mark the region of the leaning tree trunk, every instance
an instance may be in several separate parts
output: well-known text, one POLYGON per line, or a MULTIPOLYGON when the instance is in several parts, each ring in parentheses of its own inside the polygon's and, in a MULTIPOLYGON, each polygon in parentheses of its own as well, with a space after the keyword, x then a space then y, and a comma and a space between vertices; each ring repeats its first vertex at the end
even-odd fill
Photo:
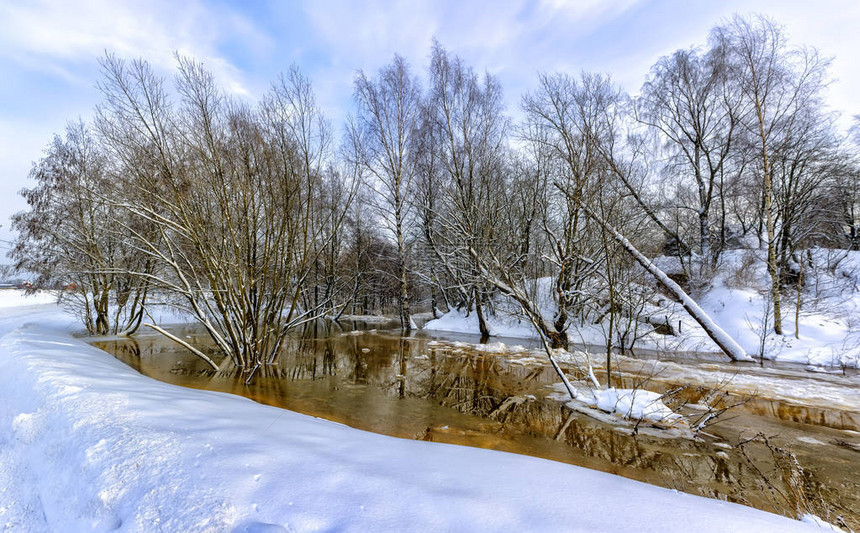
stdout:
POLYGON ((693 319, 703 328, 705 332, 717 345, 722 351, 734 361, 753 361, 753 358, 748 355, 738 343, 715 323, 703 309, 676 283, 657 267, 620 233, 607 222, 583 206, 583 211, 611 234, 616 241, 644 268, 662 285, 674 295, 693 319))

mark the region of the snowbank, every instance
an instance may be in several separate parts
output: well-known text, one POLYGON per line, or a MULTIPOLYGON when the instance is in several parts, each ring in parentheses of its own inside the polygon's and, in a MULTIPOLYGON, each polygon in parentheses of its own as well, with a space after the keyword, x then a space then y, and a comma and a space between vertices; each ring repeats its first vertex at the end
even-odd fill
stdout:
MULTIPOLYGON (((761 353, 763 336, 765 358, 779 361, 806 364, 815 366, 860 367, 860 252, 835 251, 818 249, 810 251, 815 267, 805 270, 806 286, 801 294, 800 335, 795 339, 795 297, 789 289, 782 303, 783 336, 772 334, 772 318, 765 324, 769 278, 761 252, 754 250, 730 250, 723 254, 720 267, 707 291, 697 297, 695 303, 748 354, 757 356, 761 353)), ((720 352, 718 347, 678 303, 661 297, 659 305, 648 305, 645 314, 651 315, 651 324, 668 323, 677 335, 646 334, 635 343, 638 348, 674 351, 720 352)), ((510 302, 497 302, 497 307, 504 311, 487 318, 492 335, 521 338, 536 338, 536 332, 527 320, 517 317, 510 302)), ((453 310, 439 319, 428 322, 423 329, 475 334, 479 332, 477 317, 453 310)), ((605 324, 572 324, 568 332, 571 342, 587 345, 605 345, 605 324)), ((546 277, 536 282, 542 314, 549 319, 555 311, 546 277)), ((652 262, 668 272, 681 271, 677 258, 658 257, 652 262)))
MULTIPOLYGON (((26 296, 24 291, 10 290, 8 291, 0 291, 0 300, 4 301, 5 305, 0 305, 0 337, 23 325, 30 324, 37 324, 41 327, 69 332, 78 331, 83 329, 72 316, 63 312, 61 308, 56 302, 56 297, 41 296, 42 303, 34 303, 33 296, 26 296)), ((39 295, 49 295, 52 293, 40 292, 39 295)))
MULTIPOLYGON (((477 314, 473 312, 467 316, 464 312, 454 309, 438 318, 427 322, 422 329, 430 331, 442 331, 456 333, 476 334, 480 332, 477 314)), ((536 332, 529 321, 511 316, 504 316, 499 315, 485 317, 490 331, 490 335, 495 336, 526 338, 536 337, 536 332)))
MULTIPOLYGON (((532 324, 522 313, 519 306, 513 302, 502 298, 495 302, 496 313, 485 311, 485 319, 491 336, 496 336, 516 338, 539 338, 532 324)), ((456 309, 452 309, 439 318, 428 321, 423 327, 424 330, 471 334, 480 334, 478 318, 476 312, 467 313, 456 309)), ((545 277, 533 280, 534 286, 530 289, 537 295, 539 308, 548 310, 552 304, 551 289, 552 278, 545 277)))
MULTIPOLYGON (((860 308, 860 252, 836 251, 818 249, 810 251, 814 266, 805 270, 806 285, 801 294, 800 333, 796 339, 796 295, 788 291, 782 302, 783 336, 772 333, 773 323, 767 299, 769 279, 761 250, 733 250, 723 253, 722 264, 708 291, 699 298, 698 302, 717 324, 736 340, 748 354, 760 355, 763 342, 765 359, 821 366, 837 366, 860 367, 860 323, 856 323, 860 308)), ((659 337, 652 334, 646 342, 652 342, 662 349, 713 351, 713 344, 695 323, 687 317, 677 304, 664 303, 664 309, 651 309, 659 316, 665 315, 673 325, 681 322, 682 335, 678 337, 659 337)))
MULTIPOLYGON (((506 453, 386 437, 256 403, 230 395, 175 387, 142 376, 113 358, 61 331, 33 325, 10 332, 0 340, 0 529, 11 531, 294 531, 322 530, 355 531, 413 530, 428 531, 799 531, 816 530, 810 525, 735 504, 693 496, 565 464, 506 453)), ((0 318, 0 328, 38 318, 66 329, 70 325, 51 308, 0 318)))

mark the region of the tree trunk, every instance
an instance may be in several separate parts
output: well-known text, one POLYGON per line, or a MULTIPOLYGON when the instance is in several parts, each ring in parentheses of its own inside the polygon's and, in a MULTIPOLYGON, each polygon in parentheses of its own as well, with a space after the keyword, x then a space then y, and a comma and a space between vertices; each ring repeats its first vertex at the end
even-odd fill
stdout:
POLYGON ((766 218, 767 244, 767 268, 771 281, 770 291, 773 304, 774 332, 779 335, 782 335, 781 301, 779 267, 777 257, 775 227, 772 205, 772 186, 770 172, 766 156, 765 157, 765 166, 766 166, 764 183, 765 191, 764 206, 766 218))
POLYGON ((409 307, 408 276, 406 262, 404 241, 402 223, 402 200, 399 194, 399 185, 396 202, 399 207, 396 211, 396 234, 398 251, 399 273, 399 315, 402 331, 409 333, 413 328, 409 307))
POLYGON ((489 337, 491 333, 485 319, 483 308, 483 300, 478 287, 474 287, 474 295, 475 309, 479 324, 479 330, 482 338, 489 337))
POLYGON ((782 334, 779 270, 777 261, 775 226, 772 203, 773 189, 771 171, 771 162, 769 158, 767 138, 764 127, 764 119, 760 97, 756 91, 755 98, 755 103, 759 127, 759 132, 761 143, 761 151, 763 166, 763 206, 767 236, 767 269, 771 279, 771 285, 770 289, 773 306, 774 322, 774 331, 778 336, 782 334))

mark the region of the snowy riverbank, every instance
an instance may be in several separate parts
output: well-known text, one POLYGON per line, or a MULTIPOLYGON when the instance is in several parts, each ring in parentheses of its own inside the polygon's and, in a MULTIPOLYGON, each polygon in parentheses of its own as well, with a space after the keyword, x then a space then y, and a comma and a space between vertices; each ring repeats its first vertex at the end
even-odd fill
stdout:
POLYGON ((0 531, 410 531, 816 531, 813 526, 739 505, 692 496, 561 463, 498 452, 385 437, 224 394, 175 387, 142 376, 106 354, 70 336, 73 323, 50 304, 0 310, 0 484, 0 531))
MULTIPOLYGON (((697 297, 698 305, 750 355, 758 356, 763 346, 766 359, 824 367, 860 367, 860 256, 860 252, 837 251, 817 249, 809 252, 814 267, 807 267, 801 298, 800 326, 798 336, 795 318, 797 296, 789 290, 782 306, 784 335, 774 335, 766 297, 769 279, 760 250, 732 250, 726 252, 709 288, 697 297)), ((658 294, 654 302, 645 306, 641 318, 650 317, 651 324, 665 324, 673 330, 672 336, 651 332, 652 325, 641 324, 636 348, 652 350, 696 352, 719 352, 716 345, 678 303, 658 294)), ((531 323, 524 317, 502 311, 486 319, 492 336, 516 338, 537 338, 531 323)), ((479 334, 477 315, 453 310, 437 319, 430 321, 422 328, 431 331, 479 334)), ((569 331, 570 341, 579 344, 598 346, 605 345, 606 320, 602 322, 571 325, 569 331)), ((550 322, 555 310, 548 277, 537 282, 538 303, 543 314, 550 322)), ((654 262, 669 273, 681 272, 677 259, 662 257, 654 262)), ((516 311, 516 305, 502 301, 498 309, 516 311)))

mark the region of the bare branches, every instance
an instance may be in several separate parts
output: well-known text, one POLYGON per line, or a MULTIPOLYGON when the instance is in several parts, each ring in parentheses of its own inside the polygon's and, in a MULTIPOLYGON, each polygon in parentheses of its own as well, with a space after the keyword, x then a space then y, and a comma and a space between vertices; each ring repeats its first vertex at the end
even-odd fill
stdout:
POLYGON ((127 274, 131 270, 153 271, 154 263, 134 254, 134 248, 111 221, 127 222, 127 218, 110 200, 117 192, 110 178, 110 165, 93 133, 81 122, 68 124, 64 137, 57 136, 49 147, 44 158, 34 166, 30 176, 38 183, 34 188, 21 191, 31 209, 13 216, 13 227, 19 231, 19 236, 10 254, 17 269, 36 273, 39 286, 58 285, 67 289, 62 300, 80 317, 91 334, 131 334, 137 329, 149 287, 149 280, 127 274))
POLYGON ((404 59, 396 55, 391 64, 381 69, 376 78, 370 79, 361 71, 356 75, 354 96, 358 107, 358 115, 349 130, 351 157, 376 193, 376 204, 379 218, 389 226, 396 242, 399 277, 399 316, 402 329, 408 331, 414 327, 410 312, 406 238, 407 224, 412 206, 412 186, 414 174, 412 156, 413 144, 413 133, 416 129, 420 107, 420 89, 417 79, 413 78, 404 59))
MULTIPOLYGON (((828 63, 813 50, 789 46, 781 28, 767 18, 735 18, 713 29, 707 50, 679 50, 654 65, 640 97, 634 103, 603 73, 543 74, 522 101, 524 123, 512 131, 498 78, 478 72, 434 42, 424 89, 399 55, 372 76, 359 70, 354 81, 355 113, 338 148, 308 81, 295 66, 278 78, 258 103, 230 98, 200 62, 178 55, 175 80, 163 79, 144 60, 126 61, 109 54, 102 60, 101 102, 92 128, 70 127, 32 172, 39 186, 23 193, 32 210, 15 218, 23 237, 12 253, 19 267, 37 271, 45 282, 75 283, 79 313, 90 331, 133 332, 141 323, 146 298, 156 293, 199 321, 226 356, 248 369, 276 360, 289 327, 326 314, 390 312, 395 302, 403 330, 413 329, 412 313, 445 307, 476 314, 481 334, 492 334, 492 321, 506 310, 528 319, 553 348, 566 347, 579 327, 605 334, 608 373, 614 348, 630 348, 650 325, 642 316, 657 286, 642 272, 657 254, 675 254, 693 282, 689 291, 667 285, 686 305, 711 282, 720 252, 749 236, 767 244, 771 289, 779 329, 779 292, 790 286, 801 305, 800 250, 811 245, 844 246, 843 226, 851 246, 859 246, 857 149, 842 143, 820 100, 828 63)), ((745 355, 702 319, 725 352, 738 359, 745 355)))
POLYGON ((183 299, 185 308, 204 326, 225 356, 231 357, 237 365, 247 367, 276 360, 288 328, 322 314, 322 305, 305 306, 304 294, 311 269, 340 227, 355 188, 336 193, 329 185, 340 179, 326 169, 331 155, 329 127, 315 104, 310 84, 295 68, 279 80, 258 107, 250 107, 224 97, 211 74, 194 60, 178 57, 177 89, 181 102, 174 107, 163 94, 163 81, 152 75, 144 62, 134 62, 129 70, 124 63, 110 57, 105 61, 106 81, 102 86, 107 102, 100 108, 98 124, 108 147, 121 163, 116 177, 126 189, 125 199, 117 204, 153 231, 146 233, 124 226, 139 252, 159 263, 161 271, 144 276, 157 287, 183 299))
POLYGON ((683 291, 674 281, 670 279, 646 257, 640 252, 622 235, 607 222, 584 206, 583 211, 597 222, 612 235, 615 240, 644 268, 657 279, 659 283, 673 293, 692 317, 696 320, 710 338, 719 346, 722 351, 734 361, 749 361, 753 360, 734 339, 724 332, 701 308, 698 304, 683 291))
POLYGON ((767 17, 745 18, 736 15, 731 21, 712 30, 712 40, 715 47, 724 50, 728 67, 746 110, 739 118, 739 123, 749 138, 749 144, 755 155, 754 160, 761 179, 761 209, 767 238, 767 265, 771 280, 771 296, 774 307, 774 333, 782 334, 781 301, 781 273, 784 266, 778 259, 777 216, 774 204, 775 180, 774 170, 778 160, 784 156, 796 135, 796 129, 803 121, 804 115, 814 107, 826 83, 826 73, 829 61, 821 58, 814 49, 789 47, 783 28, 767 17))

